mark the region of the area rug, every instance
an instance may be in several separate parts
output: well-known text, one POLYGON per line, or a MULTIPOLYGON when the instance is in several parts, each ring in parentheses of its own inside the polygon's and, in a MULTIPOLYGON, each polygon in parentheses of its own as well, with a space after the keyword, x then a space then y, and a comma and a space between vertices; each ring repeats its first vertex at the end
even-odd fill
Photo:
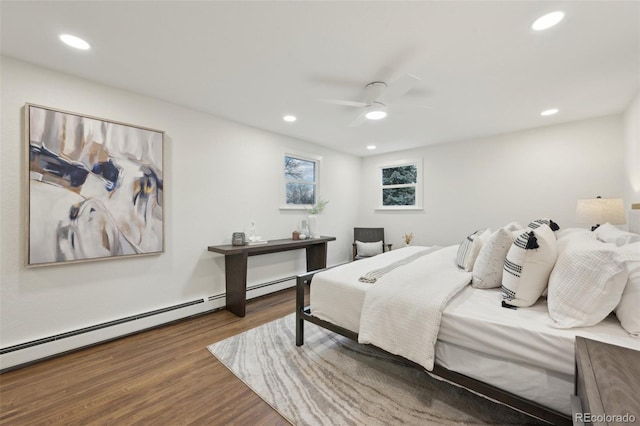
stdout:
POLYGON ((419 369, 408 366, 381 351, 362 345, 310 323, 305 323, 305 345, 295 347, 295 314, 285 317, 208 346, 209 351, 265 401, 293 424, 314 426, 327 425, 460 425, 480 425, 484 424, 503 425, 546 424, 503 405, 495 403, 466 390, 435 379, 419 369))

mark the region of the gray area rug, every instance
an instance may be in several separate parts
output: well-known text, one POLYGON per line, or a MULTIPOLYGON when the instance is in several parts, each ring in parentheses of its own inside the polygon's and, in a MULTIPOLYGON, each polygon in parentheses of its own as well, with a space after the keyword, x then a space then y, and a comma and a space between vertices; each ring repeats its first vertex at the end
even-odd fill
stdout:
POLYGON ((383 352, 359 344, 309 323, 305 323, 305 345, 295 347, 295 314, 280 319, 211 345, 208 350, 264 400, 294 425, 428 425, 432 424, 455 425, 461 424, 474 425, 488 424, 503 425, 545 424, 510 408, 493 402, 465 390, 433 378, 423 371, 403 364, 383 352))

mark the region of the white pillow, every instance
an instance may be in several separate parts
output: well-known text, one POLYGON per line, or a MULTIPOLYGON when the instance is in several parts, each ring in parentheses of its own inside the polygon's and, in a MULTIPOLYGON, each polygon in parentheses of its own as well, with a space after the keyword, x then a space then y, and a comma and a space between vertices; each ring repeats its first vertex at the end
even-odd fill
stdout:
POLYGON ((640 235, 625 231, 619 229, 610 223, 606 223, 601 225, 594 231, 598 239, 603 242, 608 243, 613 243, 617 246, 621 246, 637 242, 640 242, 640 235))
POLYGON ((514 221, 515 222, 511 222, 502 228, 508 231, 518 231, 524 229, 519 223, 514 221))
POLYGON ((472 271, 473 266, 484 240, 486 240, 490 234, 490 230, 486 228, 477 231, 466 237, 460 245, 457 253, 457 257, 456 261, 459 268, 463 269, 468 272, 472 271))
POLYGON ((545 225, 533 229, 529 228, 519 235, 509 249, 505 260, 502 281, 503 301, 509 305, 523 307, 532 306, 542 294, 547 286, 549 276, 557 258, 557 251, 555 235, 549 226, 545 225))
POLYGON ((574 238, 578 236, 582 236, 587 235, 591 236, 595 239, 595 234, 589 230, 584 228, 564 228, 556 232, 556 237, 557 241, 570 238, 574 238))
MULTIPOLYGON (((615 311, 618 318, 622 326, 627 332, 636 337, 640 337, 640 262, 628 262, 627 266, 629 273, 628 279, 619 303, 615 311)), ((636 253, 640 253, 640 242, 623 246, 624 250, 635 250, 636 253)))
POLYGON ((501 286, 504 264, 508 252, 515 239, 520 232, 519 231, 513 232, 509 230, 505 227, 497 230, 489 236, 482 246, 473 267, 472 286, 476 288, 493 288, 501 286))
POLYGON ((383 253, 383 241, 371 242, 362 242, 356 240, 356 252, 359 257, 369 257, 377 255, 383 253))
POLYGON ((572 243, 560 254, 549 279, 548 303, 549 315, 554 321, 554 327, 561 328, 568 328, 595 325, 609 315, 619 303, 628 277, 628 271, 625 263, 635 258, 640 262, 640 253, 636 254, 620 250, 613 244, 590 240, 577 240, 572 243))
POLYGON ((583 228, 570 228, 561 230, 556 233, 558 248, 558 254, 565 250, 568 245, 576 241, 583 241, 587 240, 593 241, 597 241, 595 233, 583 228))

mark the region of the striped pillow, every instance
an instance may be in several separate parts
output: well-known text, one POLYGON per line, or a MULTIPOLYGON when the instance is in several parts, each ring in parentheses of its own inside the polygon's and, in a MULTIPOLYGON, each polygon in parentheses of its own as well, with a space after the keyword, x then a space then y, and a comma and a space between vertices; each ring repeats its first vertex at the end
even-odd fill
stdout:
POLYGON ((471 272, 476 259, 484 241, 490 236, 490 231, 487 227, 476 231, 465 238, 460 245, 457 254, 456 262, 458 267, 468 272, 471 272))
POLYGON ((525 307, 533 305, 543 293, 547 286, 549 277, 557 258, 557 245, 555 235, 549 226, 540 226, 535 229, 528 229, 518 236, 509 250, 505 260, 502 281, 503 305, 525 307))
POLYGON ((560 229, 560 227, 553 220, 549 219, 537 219, 528 224, 528 228, 532 229, 536 229, 543 225, 547 225, 552 231, 556 231, 560 229))

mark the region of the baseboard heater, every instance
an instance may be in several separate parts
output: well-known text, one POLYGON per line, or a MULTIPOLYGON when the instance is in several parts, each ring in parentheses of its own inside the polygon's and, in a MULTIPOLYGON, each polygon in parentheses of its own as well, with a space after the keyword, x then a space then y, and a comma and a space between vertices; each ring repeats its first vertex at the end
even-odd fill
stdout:
MULTIPOLYGON (((4 348, 0 348, 0 355, 24 349, 51 342, 110 327, 168 312, 204 303, 205 299, 202 298, 179 304, 126 317, 71 331, 15 345, 4 348)), ((247 292, 291 280, 295 280, 296 276, 292 276, 254 285, 247 288, 247 292)), ((208 297, 207 301, 212 301, 225 298, 227 293, 223 293, 218 295, 208 297)))
POLYGON ((175 305, 168 307, 155 310, 118 319, 79 329, 23 343, 0 349, 0 355, 27 348, 78 335, 129 322, 148 317, 195 305, 205 302, 203 298, 175 305))

